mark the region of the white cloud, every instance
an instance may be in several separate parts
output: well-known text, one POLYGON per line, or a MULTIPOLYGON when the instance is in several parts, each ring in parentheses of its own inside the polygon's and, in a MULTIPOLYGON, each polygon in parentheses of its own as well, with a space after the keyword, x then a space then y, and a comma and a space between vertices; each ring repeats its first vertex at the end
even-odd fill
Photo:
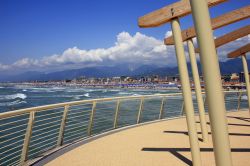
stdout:
POLYGON ((172 46, 166 47, 161 40, 151 37, 145 35, 138 32, 133 36, 126 32, 122 32, 117 35, 117 40, 112 47, 106 48, 100 48, 88 50, 81 49, 77 47, 69 48, 65 50, 62 54, 57 54, 49 56, 43 57, 40 59, 34 59, 24 58, 13 63, 9 65, 0 64, 0 70, 21 69, 45 68, 52 69, 56 67, 75 66, 84 65, 109 65, 123 63, 144 64, 169 65, 175 65, 174 47, 172 46))
MULTIPOLYGON (((161 66, 172 66, 176 65, 176 60, 174 46, 165 46, 162 41, 155 38, 147 36, 138 32, 133 36, 126 32, 122 32, 117 35, 117 39, 113 46, 108 48, 100 48, 88 50, 81 49, 77 47, 69 48, 65 50, 62 54, 57 54, 36 59, 24 58, 17 61, 12 64, 0 64, 0 71, 25 70, 42 70, 49 71, 84 67, 88 66, 103 65, 115 65, 121 63, 127 63, 135 65, 150 64, 161 66)), ((224 46, 218 49, 219 59, 223 61, 227 60, 226 55, 231 51, 238 48, 246 43, 249 43, 250 39, 250 34, 249 36, 239 39, 224 46)), ((172 35, 171 31, 166 32, 166 37, 172 35)), ((194 43, 196 46, 196 39, 194 39, 194 43)))
POLYGON ((243 37, 227 44, 218 48, 217 50, 218 52, 218 56, 220 61, 226 61, 230 59, 227 58, 227 54, 241 47, 250 42, 250 35, 243 37))
POLYGON ((5 65, 0 63, 0 70, 7 70, 11 67, 9 65, 5 65))
POLYGON ((165 38, 169 38, 168 37, 172 36, 172 31, 167 31, 165 34, 165 38))

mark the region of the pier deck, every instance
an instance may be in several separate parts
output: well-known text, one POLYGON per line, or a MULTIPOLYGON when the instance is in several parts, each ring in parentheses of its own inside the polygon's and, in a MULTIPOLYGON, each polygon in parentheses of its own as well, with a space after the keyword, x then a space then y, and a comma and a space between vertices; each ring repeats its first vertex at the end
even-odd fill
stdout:
MULTIPOLYGON (((153 123, 128 129, 100 138, 78 147, 66 153, 46 164, 51 166, 62 165, 69 165, 108 166, 148 166, 171 165, 191 165, 191 156, 185 118, 178 118, 180 119, 175 119, 153 123)), ((229 132, 232 151, 233 163, 238 166, 250 165, 249 155, 250 157, 250 118, 248 110, 242 110, 240 111, 227 113, 229 132)), ((211 133, 209 128, 209 142, 207 143, 199 142, 201 150, 202 161, 203 165, 207 165, 210 166, 215 164, 213 153, 211 133)), ((196 118, 197 123, 197 128, 199 132, 199 138, 201 138, 199 121, 197 116, 196 118)))

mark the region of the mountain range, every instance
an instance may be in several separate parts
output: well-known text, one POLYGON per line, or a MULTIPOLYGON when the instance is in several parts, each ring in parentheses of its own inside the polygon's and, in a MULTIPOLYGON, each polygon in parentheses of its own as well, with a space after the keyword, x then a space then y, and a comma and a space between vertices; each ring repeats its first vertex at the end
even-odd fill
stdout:
MULTIPOLYGON (((168 76, 174 75, 178 74, 178 67, 158 67, 154 65, 143 65, 138 67, 132 70, 129 65, 124 64, 118 65, 110 67, 111 66, 105 66, 91 67, 76 69, 59 71, 57 72, 46 73, 34 71, 31 71, 20 74, 14 75, 0 75, 0 82, 11 82, 32 81, 36 81, 34 80, 41 81, 58 80, 73 79, 82 76, 88 77, 93 77, 100 78, 104 77, 127 76, 131 76, 136 77, 153 75, 168 76)), ((222 74, 238 73, 243 71, 241 59, 237 59, 229 60, 225 62, 220 62, 220 69, 222 74)), ((191 66, 188 62, 188 66, 189 74, 191 71, 191 66)), ((198 61, 198 68, 201 73, 201 66, 198 61)), ((250 60, 248 60, 248 65, 250 62, 250 60)))

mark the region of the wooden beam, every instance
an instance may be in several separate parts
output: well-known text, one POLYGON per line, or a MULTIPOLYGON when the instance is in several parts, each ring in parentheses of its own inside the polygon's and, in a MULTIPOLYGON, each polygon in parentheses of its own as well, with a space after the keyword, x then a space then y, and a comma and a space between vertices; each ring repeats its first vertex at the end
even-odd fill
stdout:
POLYGON ((234 51, 229 53, 228 56, 228 58, 236 58, 243 55, 248 52, 250 51, 250 43, 246 45, 245 45, 242 47, 234 51))
MULTIPOLYGON (((175 3, 169 5, 157 10, 143 16, 138 19, 138 23, 139 27, 144 27, 142 28, 151 27, 155 27, 159 26, 168 22, 172 19, 178 17, 182 17, 191 13, 191 9, 190 5, 189 0, 182 0, 175 3)), ((213 6, 226 1, 228 0, 207 0, 207 2, 209 6, 213 6)))
MULTIPOLYGON (((211 21, 212 25, 212 29, 214 30, 219 28, 233 23, 250 17, 250 5, 244 7, 230 12, 222 15, 218 17, 212 19, 211 21)), ((196 33, 194 27, 192 27, 187 29, 183 31, 182 30, 182 35, 183 41, 185 41, 194 37, 196 37, 196 33)), ((167 45, 173 45, 174 43, 173 36, 171 36, 169 37, 164 39, 164 43, 167 45)))
MULTIPOLYGON (((250 35, 250 25, 246 25, 248 26, 245 26, 229 33, 224 35, 220 37, 215 39, 215 44, 216 48, 228 43, 232 41, 236 40, 240 38, 248 35, 249 33, 250 35)), ((199 48, 196 48, 195 51, 197 53, 199 53, 199 48)))

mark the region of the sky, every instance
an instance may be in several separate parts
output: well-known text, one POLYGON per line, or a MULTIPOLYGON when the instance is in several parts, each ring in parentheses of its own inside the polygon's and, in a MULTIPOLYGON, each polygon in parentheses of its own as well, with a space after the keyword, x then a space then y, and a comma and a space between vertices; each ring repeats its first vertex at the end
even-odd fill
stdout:
MULTIPOLYGON (((169 23, 156 28, 139 28, 137 24, 138 17, 177 1, 175 0, 81 0, 0 0, 0 73, 6 73, 28 71, 46 71, 46 72, 77 68, 100 65, 115 65, 120 63, 137 64, 154 64, 160 66, 176 66, 176 61, 174 47, 172 46, 167 47, 163 45, 163 40, 165 36, 171 34, 170 24, 169 23)), ((209 9, 212 18, 222 14, 250 4, 249 0, 231 0, 209 9)), ((225 61, 227 53, 250 41, 250 36, 248 36, 224 46, 218 50, 218 56, 221 61, 225 61)), ((214 36, 218 37, 231 31, 249 24, 250 20, 246 19, 214 31, 214 36)), ((192 16, 190 15, 180 19, 182 30, 193 26, 192 16)))

